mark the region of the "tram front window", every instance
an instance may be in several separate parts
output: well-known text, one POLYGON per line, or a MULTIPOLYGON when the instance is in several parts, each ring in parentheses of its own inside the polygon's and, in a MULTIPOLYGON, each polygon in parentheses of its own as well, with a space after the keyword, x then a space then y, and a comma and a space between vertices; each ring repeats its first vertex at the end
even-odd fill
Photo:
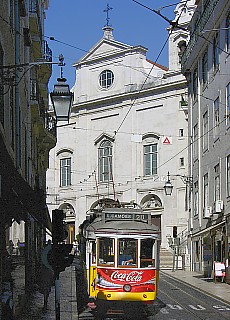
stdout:
POLYGON ((118 244, 118 264, 119 266, 123 266, 127 265, 136 266, 137 245, 137 241, 136 240, 126 239, 119 239, 118 244))
POLYGON ((100 264, 104 264, 113 266, 114 264, 114 239, 108 238, 100 238, 99 241, 99 252, 98 263, 100 264))
POLYGON ((155 261, 156 247, 153 245, 155 244, 155 240, 153 239, 143 239, 145 240, 141 240, 141 268, 154 267, 155 267, 155 261))

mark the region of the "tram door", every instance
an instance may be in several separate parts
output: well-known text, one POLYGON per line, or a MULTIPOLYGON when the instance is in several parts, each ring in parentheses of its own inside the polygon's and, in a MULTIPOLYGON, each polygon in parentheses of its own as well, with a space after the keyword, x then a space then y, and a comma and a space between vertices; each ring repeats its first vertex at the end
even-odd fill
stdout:
POLYGON ((88 276, 89 282, 89 296, 92 297, 96 297, 96 278, 97 274, 96 261, 96 243, 97 242, 94 241, 90 242, 89 262, 89 278, 88 276))

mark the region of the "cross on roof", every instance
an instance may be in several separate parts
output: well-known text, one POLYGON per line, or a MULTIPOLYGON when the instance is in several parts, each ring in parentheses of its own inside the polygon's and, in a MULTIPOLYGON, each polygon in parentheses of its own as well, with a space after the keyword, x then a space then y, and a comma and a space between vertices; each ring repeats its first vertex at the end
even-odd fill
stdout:
POLYGON ((113 9, 112 6, 111 8, 107 2, 107 6, 105 10, 102 10, 107 13, 106 24, 106 26, 110 26, 109 23, 110 18, 109 17, 109 11, 113 9))

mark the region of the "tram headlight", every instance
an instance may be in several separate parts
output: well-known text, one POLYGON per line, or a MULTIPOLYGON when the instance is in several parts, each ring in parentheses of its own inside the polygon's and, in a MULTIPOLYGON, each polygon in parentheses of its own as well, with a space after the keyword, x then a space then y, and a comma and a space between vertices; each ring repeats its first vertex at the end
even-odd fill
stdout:
POLYGON ((130 292, 131 290, 131 286, 128 284, 127 284, 123 286, 124 291, 126 292, 130 292))

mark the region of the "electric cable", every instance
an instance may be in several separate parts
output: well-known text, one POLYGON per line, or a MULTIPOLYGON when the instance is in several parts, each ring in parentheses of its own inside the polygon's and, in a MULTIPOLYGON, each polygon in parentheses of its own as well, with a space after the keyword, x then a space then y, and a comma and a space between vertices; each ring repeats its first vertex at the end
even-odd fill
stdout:
MULTIPOLYGON (((194 141, 188 146, 182 150, 177 154, 171 158, 166 162, 160 166, 158 168, 160 167, 174 158, 180 153, 182 152, 189 147, 191 147, 189 146, 196 141, 194 141)), ((204 98, 206 98, 212 101, 214 101, 214 100, 204 96, 204 98)), ((205 134, 209 133, 214 127, 212 128, 206 133, 205 134)), ((172 21, 168 19, 164 19, 169 22, 169 21, 172 22, 172 21)), ((119 130, 121 125, 122 125, 123 121, 118 128, 119 130)), ((124 121, 125 120, 128 114, 127 114, 125 118, 125 119, 122 120, 124 121)), ((224 121, 226 120, 224 119, 223 121, 218 124, 218 125, 224 121)), ((203 38, 206 40, 208 40, 205 37, 203 38)), ((201 138, 202 138, 202 136, 197 139, 197 140, 201 138)), ((178 27, 179 28, 177 24, 176 27, 178 27)), ((116 130, 115 135, 117 132, 116 130)), ((188 1, 184 2, 187 3, 187 2, 188 1)), ((159 14, 156 12, 155 12, 155 13, 159 14)), ((136 2, 138 1, 133 1, 136 2)), ((164 16, 163 18, 165 18, 164 16)))
POLYGON ((57 42, 65 45, 76 49, 87 53, 88 51, 86 50, 75 46, 62 41, 54 38, 53 36, 44 36, 45 38, 49 38, 49 40, 57 42))
MULTIPOLYGON (((170 36, 174 29, 174 28, 178 26, 178 22, 181 16, 182 12, 182 10, 176 21, 169 20, 169 19, 161 14, 155 10, 148 7, 146 7, 155 13, 159 15, 173 26, 172 27, 170 30, 166 40, 157 56, 156 60, 155 60, 151 69, 145 79, 142 85, 137 94, 137 96, 139 95, 143 88, 146 82, 154 67, 162 53, 165 47, 168 42, 170 36)), ((131 104, 126 114, 118 128, 115 132, 114 137, 115 137, 121 127, 126 119, 131 110, 137 99, 137 97, 135 97, 135 98, 131 104)), ((132 1, 142 5, 141 3, 135 0, 132 0, 132 1)), ((184 6, 185 8, 188 1, 188 0, 186 0, 184 6)), ((143 5, 145 8, 146 6, 143 5)))
MULTIPOLYGON (((171 28, 170 33, 167 38, 155 61, 153 64, 153 65, 145 79, 143 83, 142 84, 141 88, 139 89, 138 94, 140 93, 153 69, 163 51, 167 43, 171 33, 172 33, 174 28, 177 26, 180 16, 179 16, 175 22, 173 22, 162 15, 160 13, 156 12, 158 14, 163 17, 166 21, 170 23, 171 26, 172 24, 172 30, 171 28)), ((125 116, 122 121, 118 127, 119 128, 115 131, 114 136, 115 137, 118 132, 126 119, 133 106, 136 101, 137 98, 135 98, 135 99, 130 106, 125 116)), ((185 7, 187 3, 188 1, 189 0, 185 1, 185 7)), ((87 178, 86 181, 88 180, 87 178)), ((135 2, 137 2, 136 0, 135 2)), ((155 13, 155 10, 154 11, 155 13)))
MULTIPOLYGON (((160 16, 165 20, 171 25, 174 27, 176 26, 177 28, 187 32, 189 32, 189 30, 188 29, 183 27, 178 24, 173 20, 168 19, 167 17, 161 14, 159 10, 155 10, 149 7, 144 5, 138 1, 134 0, 131 1, 135 2, 141 6, 151 11, 160 16)), ((213 42, 205 37, 199 33, 195 32, 197 31, 195 29, 190 36, 190 40, 193 35, 193 34, 202 38, 211 44, 213 44, 213 42)), ((230 53, 226 51, 218 46, 217 47, 217 48, 228 55, 230 54, 230 53)), ((187 4, 188 0, 183 3, 187 4)), ((212 30, 216 30, 214 29, 209 29, 212 30)), ((220 28, 223 29, 225 28, 220 28)), ((220 30, 219 28, 218 30, 220 30)), ((178 19, 179 21, 179 18, 178 19)), ((202 34, 202 31, 201 32, 202 34)))

